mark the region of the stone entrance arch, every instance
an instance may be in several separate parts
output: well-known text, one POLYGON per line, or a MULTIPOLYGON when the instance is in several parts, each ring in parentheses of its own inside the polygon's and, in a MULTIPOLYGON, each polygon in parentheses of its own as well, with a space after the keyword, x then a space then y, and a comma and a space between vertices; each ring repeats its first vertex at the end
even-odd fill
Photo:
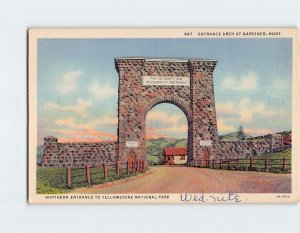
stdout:
POLYGON ((145 158, 146 154, 145 149, 145 123, 147 113, 156 105, 160 103, 170 103, 176 105, 183 111, 187 118, 188 124, 188 162, 201 159, 205 156, 204 151, 209 149, 210 158, 215 158, 217 151, 218 137, 216 115, 213 82, 213 71, 217 62, 216 60, 196 59, 170 59, 126 58, 116 58, 115 63, 119 76, 118 121, 118 155, 120 160, 127 160, 128 156, 133 150, 138 159, 145 158))

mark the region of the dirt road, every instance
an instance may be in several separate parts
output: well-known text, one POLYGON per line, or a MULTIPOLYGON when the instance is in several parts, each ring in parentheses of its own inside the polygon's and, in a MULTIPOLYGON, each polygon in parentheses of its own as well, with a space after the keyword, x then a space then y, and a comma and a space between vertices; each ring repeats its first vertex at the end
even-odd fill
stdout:
POLYGON ((117 182, 93 186, 92 188, 82 188, 75 191, 77 193, 88 193, 92 194, 109 193, 188 193, 224 193, 228 192, 243 193, 286 193, 291 191, 291 174, 277 174, 258 172, 232 171, 222 170, 214 170, 210 169, 186 167, 150 167, 150 172, 128 180, 122 180, 117 182))

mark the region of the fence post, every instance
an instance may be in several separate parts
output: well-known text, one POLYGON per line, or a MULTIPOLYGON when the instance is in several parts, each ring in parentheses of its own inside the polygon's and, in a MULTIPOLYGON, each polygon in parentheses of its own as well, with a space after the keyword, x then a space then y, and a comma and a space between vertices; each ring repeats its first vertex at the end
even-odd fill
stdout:
POLYGON ((214 170, 215 166, 215 159, 213 159, 212 162, 212 167, 214 170))
POLYGON ((135 161, 132 161, 132 173, 136 172, 135 171, 135 161))
POLYGON ((116 164, 116 173, 119 178, 120 175, 120 161, 117 161, 116 164))
POLYGON ((219 164, 219 168, 222 169, 222 159, 220 159, 219 164))
POLYGON ((252 162, 253 164, 252 158, 250 155, 250 162, 249 169, 247 170, 252 170, 253 169, 252 165, 253 166, 252 162))
POLYGON ((127 173, 129 176, 130 170, 130 164, 128 160, 126 164, 127 164, 127 173))
POLYGON ((70 189, 71 187, 71 167, 68 166, 67 169, 67 185, 70 189))
POLYGON ((89 164, 86 164, 86 180, 88 183, 89 185, 91 182, 90 171, 90 167, 89 164))
POLYGON ((103 165, 104 176, 105 180, 108 176, 107 171, 107 166, 106 161, 103 165))
POLYGON ((231 159, 229 157, 228 162, 228 170, 232 169, 231 168, 231 159))
POLYGON ((269 170, 268 169, 268 157, 266 155, 265 160, 265 171, 269 170))
POLYGON ((282 169, 285 173, 286 167, 286 156, 284 156, 283 159, 283 164, 282 169))

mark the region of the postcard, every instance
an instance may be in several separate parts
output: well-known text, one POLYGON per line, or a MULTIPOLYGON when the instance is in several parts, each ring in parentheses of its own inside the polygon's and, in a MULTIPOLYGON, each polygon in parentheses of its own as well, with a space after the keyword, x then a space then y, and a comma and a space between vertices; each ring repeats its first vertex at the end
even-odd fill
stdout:
POLYGON ((296 202, 300 200, 299 183, 300 127, 299 115, 300 97, 299 52, 299 29, 287 28, 96 28, 34 28, 28 30, 28 197, 29 203, 172 203, 193 204, 222 203, 287 203, 296 202))

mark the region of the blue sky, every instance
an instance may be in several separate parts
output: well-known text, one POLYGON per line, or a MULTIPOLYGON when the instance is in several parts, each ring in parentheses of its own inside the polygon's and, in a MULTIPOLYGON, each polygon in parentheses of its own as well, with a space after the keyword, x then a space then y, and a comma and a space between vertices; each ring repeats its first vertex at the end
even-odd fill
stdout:
MULTIPOLYGON (((291 129, 291 91, 292 69, 292 39, 38 39, 38 144, 42 143, 45 136, 52 135, 58 137, 62 141, 99 141, 116 140, 117 124, 117 99, 118 75, 114 66, 114 57, 130 56, 151 57, 177 57, 218 59, 218 63, 214 72, 214 81, 219 135, 234 131, 242 124, 246 132, 253 135, 259 135, 291 129)), ((179 108, 169 104, 160 104, 151 110, 147 116, 147 136, 153 138, 161 136, 182 138, 186 136, 187 123, 184 115, 179 108)))

